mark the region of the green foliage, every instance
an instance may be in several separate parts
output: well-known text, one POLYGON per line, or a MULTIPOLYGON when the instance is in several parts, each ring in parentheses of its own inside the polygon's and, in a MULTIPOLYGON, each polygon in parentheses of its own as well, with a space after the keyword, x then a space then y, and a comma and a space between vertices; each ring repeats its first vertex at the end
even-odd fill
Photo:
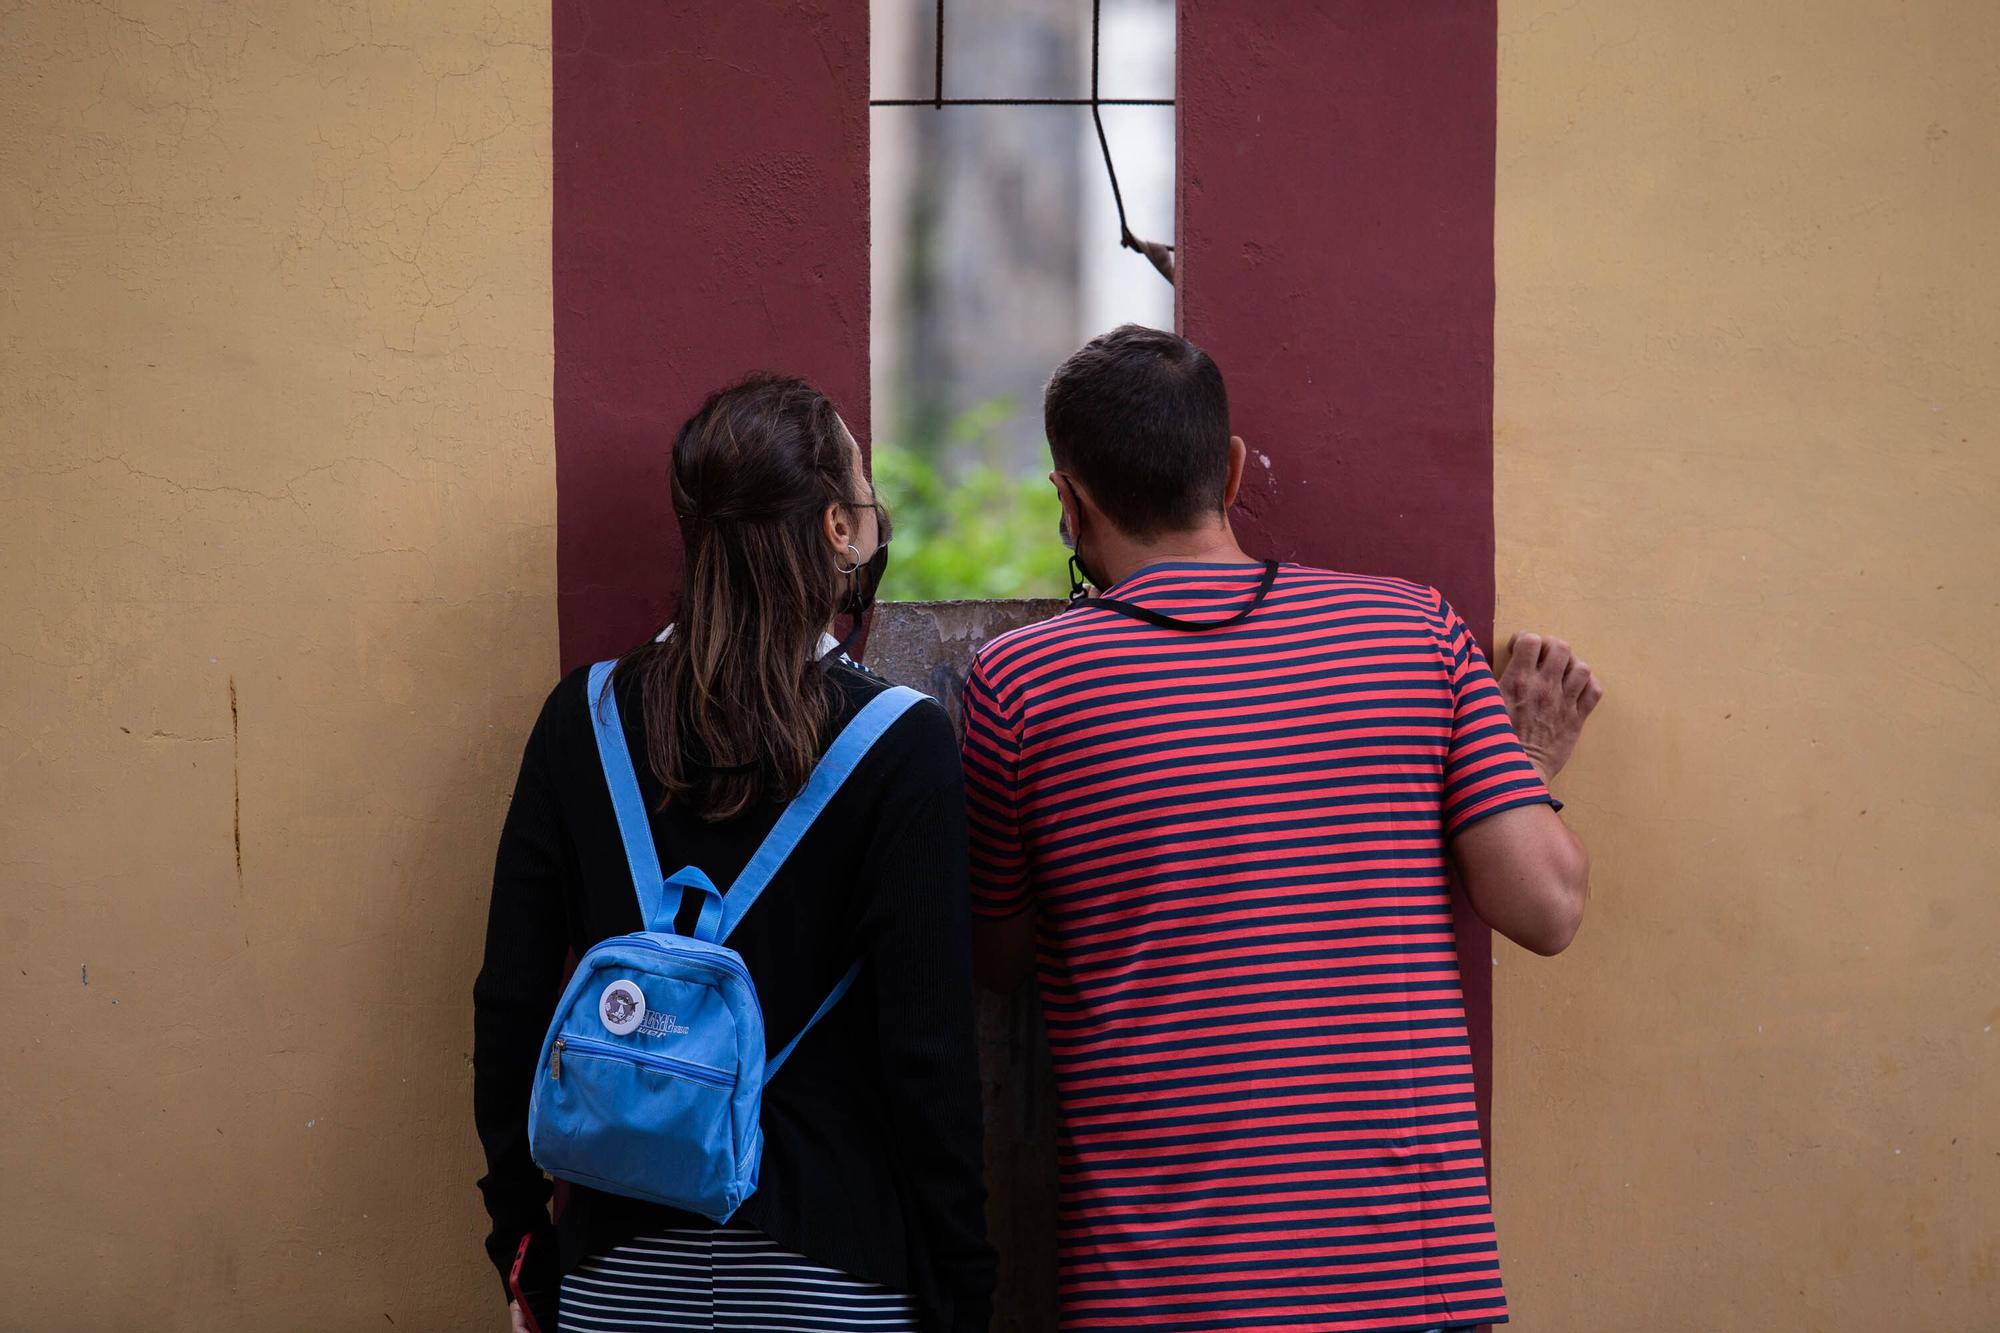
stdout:
POLYGON ((933 450, 877 443, 872 450, 872 469, 878 495, 891 511, 894 527, 889 567, 879 596, 901 601, 1049 597, 1067 594, 1066 552, 1057 536, 1061 505, 1042 472, 1012 473, 999 463, 992 431, 1014 413, 1013 404, 1004 398, 975 407, 951 424, 933 450))

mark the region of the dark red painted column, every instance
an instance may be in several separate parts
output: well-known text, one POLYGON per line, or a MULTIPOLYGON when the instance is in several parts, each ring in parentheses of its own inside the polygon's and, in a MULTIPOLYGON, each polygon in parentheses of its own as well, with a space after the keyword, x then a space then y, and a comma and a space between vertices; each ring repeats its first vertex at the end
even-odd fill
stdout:
POLYGON ((553 7, 553 248, 560 651, 566 667, 622 650, 650 634, 671 615, 680 559, 664 472, 673 432, 706 393, 756 368, 802 374, 832 396, 859 439, 868 439, 868 5, 857 0, 741 0, 704 4, 648 0, 555 0, 553 7))
MULTIPOLYGON (((1179 297, 1182 331, 1216 357, 1229 383, 1233 422, 1253 453, 1237 527, 1252 553, 1422 581, 1440 587, 1489 649, 1494 595, 1492 480, 1493 237, 1497 22, 1493 0, 1274 0, 1179 0, 1179 297)), ((1461 913, 1460 943, 1483 1125, 1491 1126, 1491 952, 1486 928, 1461 913)))

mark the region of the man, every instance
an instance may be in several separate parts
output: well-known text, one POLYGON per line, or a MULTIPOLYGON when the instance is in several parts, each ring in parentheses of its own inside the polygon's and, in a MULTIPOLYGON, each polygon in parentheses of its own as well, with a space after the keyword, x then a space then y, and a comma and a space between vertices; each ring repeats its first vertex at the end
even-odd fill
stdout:
POLYGON ((1454 870, 1475 908, 1497 931, 1541 955, 1561 952, 1578 928, 1587 893, 1587 859, 1546 788, 1602 689, 1563 645, 1522 637, 1510 670, 1547 768, 1525 751, 1478 645, 1437 590, 1404 581, 1255 562, 1238 547, 1227 516, 1242 479, 1246 446, 1230 432, 1222 374, 1202 350, 1174 334, 1128 326, 1092 341, 1054 373, 1044 408, 1076 583, 1102 592, 983 649, 967 682, 965 741, 981 976, 1006 989, 1037 970, 1060 1096, 1060 1298, 1065 1328, 1407 1330, 1486 1323, 1506 1318, 1477 1121, 1449 892, 1454 870))

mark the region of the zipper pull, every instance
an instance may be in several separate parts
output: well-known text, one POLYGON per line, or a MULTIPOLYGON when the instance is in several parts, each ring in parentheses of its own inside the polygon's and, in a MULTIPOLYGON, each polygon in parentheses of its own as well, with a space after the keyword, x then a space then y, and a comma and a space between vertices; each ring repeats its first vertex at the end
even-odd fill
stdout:
POLYGON ((561 1072, 561 1062, 566 1043, 565 1038, 559 1037, 555 1040, 552 1050, 550 1068, 552 1079, 560 1082, 561 1072))

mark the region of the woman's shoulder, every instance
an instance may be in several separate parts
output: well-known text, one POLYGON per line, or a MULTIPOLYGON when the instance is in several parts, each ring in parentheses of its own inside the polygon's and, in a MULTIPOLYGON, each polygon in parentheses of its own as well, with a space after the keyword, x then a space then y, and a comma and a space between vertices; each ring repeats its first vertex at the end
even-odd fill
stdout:
MULTIPOLYGON (((859 711, 881 695, 897 687, 894 683, 868 667, 842 654, 837 660, 828 664, 827 674, 839 690, 843 700, 842 714, 843 718, 859 711)), ((931 695, 920 693, 922 698, 911 709, 911 714, 934 710, 942 716, 943 709, 931 695)))
MULTIPOLYGON (((884 733, 877 748, 888 754, 941 754, 956 764, 956 733, 942 704, 925 694, 884 733)), ((844 656, 829 668, 829 676, 841 693, 842 701, 838 722, 843 727, 879 696, 894 688, 894 684, 865 666, 844 656)))
POLYGON ((624 668, 615 672, 612 678, 613 695, 608 700, 592 693, 593 663, 572 668, 553 686, 544 700, 534 728, 538 739, 555 753, 566 755, 578 743, 587 742, 594 733, 592 706, 615 706, 623 729, 629 733, 640 723, 643 706, 643 688, 639 672, 624 668))
MULTIPOLYGON (((884 755, 939 754, 956 764, 957 734, 944 707, 926 694, 897 720, 872 749, 884 755)), ((536 726, 545 741, 564 749, 569 742, 592 733, 591 705, 602 703, 591 697, 591 666, 587 664, 569 672, 548 692, 536 726)), ((836 702, 831 720, 836 732, 846 727, 869 703, 895 687, 893 682, 843 654, 838 660, 827 664, 826 675, 835 692, 836 702)), ((613 700, 629 733, 641 726, 644 700, 640 671, 622 669, 612 673, 613 700)))
POLYGON ((546 695, 539 710, 535 727, 537 731, 546 732, 553 726, 559 725, 566 714, 583 714, 590 668, 585 665, 562 676, 546 695))
POLYGON ((825 662, 826 674, 855 711, 864 706, 874 698, 892 688, 891 683, 870 668, 850 657, 843 651, 825 662))
MULTIPOLYGON (((585 664, 566 672, 550 691, 543 704, 542 717, 545 723, 565 718, 581 719, 585 713, 590 691, 590 679, 594 668, 593 664, 585 664)), ((628 681, 620 679, 620 687, 627 685, 628 681)), ((631 673, 619 672, 618 676, 623 677, 631 673)), ((621 699, 625 691, 621 688, 621 699)))

